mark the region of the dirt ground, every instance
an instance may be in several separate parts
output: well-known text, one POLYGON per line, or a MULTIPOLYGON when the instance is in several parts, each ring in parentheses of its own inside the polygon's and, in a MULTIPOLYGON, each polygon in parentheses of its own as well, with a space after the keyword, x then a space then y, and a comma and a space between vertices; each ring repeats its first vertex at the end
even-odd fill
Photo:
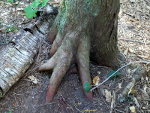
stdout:
MULTIPOLYGON (((94 91, 94 96, 93 100, 87 100, 84 96, 82 90, 80 79, 78 74, 67 74, 64 78, 53 101, 50 103, 45 103, 45 95, 51 73, 52 72, 39 72, 37 69, 40 63, 44 60, 49 59, 49 55, 50 45, 48 41, 42 41, 40 45, 40 50, 38 54, 35 58, 35 62, 26 73, 24 77, 12 87, 10 91, 6 94, 4 98, 0 99, 0 113, 81 113, 93 113, 91 112, 100 113, 129 113, 135 108, 136 112, 131 113, 149 113, 150 111, 150 74, 142 77, 140 81, 137 82, 134 88, 132 97, 128 98, 126 102, 120 102, 119 98, 122 91, 130 81, 132 76, 130 75, 117 77, 109 80, 99 88, 94 91), (33 80, 30 79, 31 75, 35 79, 33 80)), ((118 40, 119 41, 118 45, 120 49, 120 51, 124 54, 128 61, 143 61, 150 62, 150 4, 149 0, 121 0, 121 7, 119 17, 118 40)), ((23 8, 30 3, 26 0, 22 2, 21 0, 15 11, 15 6, 2 1, 0 1, 0 48, 4 47, 12 39, 8 38, 18 30, 31 21, 23 16, 23 8)), ((112 70, 110 68, 103 66, 99 66, 91 62, 90 69, 91 74, 92 78, 99 76, 101 82, 107 78, 107 74, 112 70)), ((145 70, 150 70, 150 65, 140 64, 147 69, 145 70)), ((127 71, 133 71, 132 69, 127 71)))

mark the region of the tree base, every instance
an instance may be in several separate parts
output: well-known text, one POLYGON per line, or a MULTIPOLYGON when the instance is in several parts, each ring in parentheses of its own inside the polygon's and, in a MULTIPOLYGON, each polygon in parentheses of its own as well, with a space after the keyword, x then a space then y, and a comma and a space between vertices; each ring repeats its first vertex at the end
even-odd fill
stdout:
MULTIPOLYGON (((48 102, 52 100, 62 79, 69 69, 71 64, 77 64, 81 80, 83 85, 87 82, 91 85, 91 81, 89 69, 89 62, 90 44, 90 40, 89 36, 85 35, 85 33, 81 32, 83 33, 77 32, 79 33, 73 32, 68 32, 65 36, 63 33, 63 35, 59 32, 57 33, 54 27, 52 30, 53 33, 49 33, 51 34, 53 34, 49 37, 51 42, 53 41, 53 43, 50 53, 53 56, 48 61, 39 67, 40 72, 41 71, 54 69, 52 75, 50 79, 50 82, 46 98, 47 103, 48 102), (82 36, 82 38, 80 37, 79 39, 79 36, 82 36), (55 32, 55 34, 54 35, 54 30, 55 32)), ((88 94, 85 90, 85 95, 89 98, 91 99, 92 97, 92 92, 88 92, 88 94)))
POLYGON ((114 68, 119 67, 120 63, 118 55, 117 38, 117 20, 119 5, 119 0, 99 1, 98 0, 89 2, 85 0, 81 1, 77 0, 69 1, 71 0, 65 0, 60 8, 59 13, 52 28, 49 36, 49 40, 53 43, 50 53, 52 56, 50 60, 49 60, 39 68, 40 71, 53 69, 52 75, 50 79, 50 83, 47 95, 46 97, 47 101, 51 101, 62 79, 72 64, 76 64, 79 72, 83 87, 85 93, 88 98, 92 97, 91 92, 87 93, 87 89, 85 89, 85 84, 89 84, 87 88, 91 87, 91 79, 89 70, 90 54, 90 49, 93 56, 96 60, 94 60, 103 65, 110 66, 114 68))

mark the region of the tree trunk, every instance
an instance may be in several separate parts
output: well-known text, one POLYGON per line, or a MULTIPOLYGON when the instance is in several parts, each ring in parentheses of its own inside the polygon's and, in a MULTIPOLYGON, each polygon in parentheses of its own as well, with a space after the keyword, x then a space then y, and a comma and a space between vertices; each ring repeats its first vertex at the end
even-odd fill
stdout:
POLYGON ((101 2, 99 15, 94 19, 94 30, 92 40, 92 50, 91 48, 92 53, 91 55, 95 61, 102 65, 110 66, 113 68, 114 68, 118 67, 120 63, 118 59, 119 51, 118 52, 117 41, 117 34, 118 18, 118 14, 120 6, 119 1, 120 0, 103 0, 103 2, 101 2))
POLYGON ((41 70, 47 70, 54 69, 51 77, 46 99, 48 101, 52 100, 53 97, 63 77, 69 68, 71 64, 77 64, 78 69, 81 79, 83 86, 84 91, 86 96, 90 98, 92 97, 92 94, 88 89, 90 89, 91 81, 89 69, 89 57, 90 57, 99 64, 110 66, 114 68, 118 67, 120 63, 118 59, 119 53, 117 45, 117 30, 118 18, 117 18, 119 10, 119 0, 63 0, 63 1, 59 10, 59 13, 51 30, 49 35, 49 39, 53 44, 50 52, 52 56, 50 60, 39 68, 41 70))
POLYGON ((118 14, 120 6, 119 0, 97 0, 93 1, 87 0, 76 1, 78 0, 72 1, 68 0, 64 0, 63 4, 65 4, 63 8, 61 9, 59 14, 56 20, 57 26, 59 31, 62 32, 74 31, 78 32, 79 29, 83 30, 80 32, 86 32, 86 34, 90 35, 91 41, 91 58, 99 64, 103 65, 110 66, 114 68, 118 67, 120 63, 118 59, 118 53, 119 55, 117 44, 117 34, 118 18, 118 14))

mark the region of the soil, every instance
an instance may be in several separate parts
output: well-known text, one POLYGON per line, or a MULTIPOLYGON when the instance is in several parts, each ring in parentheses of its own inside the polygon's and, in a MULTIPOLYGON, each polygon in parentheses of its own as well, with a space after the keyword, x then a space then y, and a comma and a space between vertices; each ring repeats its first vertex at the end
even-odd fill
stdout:
MULTIPOLYGON (((130 107, 135 106, 137 113, 148 113, 150 109, 149 100, 144 100, 144 94, 140 91, 147 89, 150 93, 150 86, 148 81, 150 80, 150 76, 145 75, 140 81, 136 83, 134 96, 138 102, 128 99, 128 101, 122 103, 118 101, 121 93, 124 88, 129 83, 131 76, 122 76, 109 80, 99 88, 93 91, 94 96, 93 100, 87 100, 84 96, 80 79, 78 74, 66 74, 62 82, 54 99, 51 103, 45 103, 45 96, 51 72, 39 72, 37 68, 41 63, 43 61, 49 59, 49 51, 51 46, 48 41, 42 41, 40 45, 40 49, 38 54, 35 58, 35 62, 34 63, 25 74, 24 77, 20 79, 2 99, 0 99, 0 113, 81 113, 91 112, 100 113, 130 113, 130 107), (115 105, 111 111, 111 107, 112 101, 109 102, 109 98, 113 98, 115 101, 115 105), (37 82, 28 78, 31 76, 34 76, 34 78, 37 82)), ((150 8, 150 2, 147 0, 139 1, 141 0, 121 0, 121 10, 119 16, 119 26, 118 30, 119 46, 121 50, 129 61, 135 61, 139 60, 150 61, 150 37, 149 39, 150 31, 150 8)), ((8 24, 17 26, 17 29, 23 28, 25 24, 31 21, 22 16, 22 10, 28 3, 26 0, 25 1, 21 1, 17 7, 17 10, 14 14, 14 8, 12 5, 2 1, 0 1, 1 6, 0 7, 0 17, 4 16, 0 20, 0 48, 4 47, 12 39, 8 38, 16 32, 7 32, 7 26, 8 24), (17 17, 15 21, 13 20, 15 16, 17 17), (5 8, 5 11, 1 10, 5 8)), ((111 71, 113 71, 109 68, 104 66, 99 66, 91 62, 90 66, 90 70, 92 78, 99 76, 101 82, 107 78, 107 74, 111 71)), ((148 65, 142 65, 149 71, 150 66, 148 65)))

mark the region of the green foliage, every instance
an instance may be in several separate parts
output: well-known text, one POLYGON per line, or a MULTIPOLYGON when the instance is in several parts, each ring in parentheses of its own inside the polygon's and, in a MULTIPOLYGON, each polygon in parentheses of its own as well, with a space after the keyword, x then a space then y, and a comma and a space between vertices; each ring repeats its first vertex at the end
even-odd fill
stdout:
POLYGON ((13 113, 13 111, 12 110, 8 110, 8 112, 6 113, 13 113))
POLYGON ((41 5, 43 7, 47 5, 45 4, 47 4, 49 0, 42 0, 41 5))
POLYGON ((89 82, 85 82, 83 85, 83 89, 87 92, 89 92, 92 87, 91 86, 89 82))
POLYGON ((7 0, 7 2, 12 3, 16 2, 13 0, 7 0))
POLYGON ((25 8, 24 7, 25 14, 27 18, 31 18, 36 17, 36 13, 37 13, 39 7, 43 7, 47 4, 49 0, 36 0, 34 1, 33 1, 30 5, 25 8))

